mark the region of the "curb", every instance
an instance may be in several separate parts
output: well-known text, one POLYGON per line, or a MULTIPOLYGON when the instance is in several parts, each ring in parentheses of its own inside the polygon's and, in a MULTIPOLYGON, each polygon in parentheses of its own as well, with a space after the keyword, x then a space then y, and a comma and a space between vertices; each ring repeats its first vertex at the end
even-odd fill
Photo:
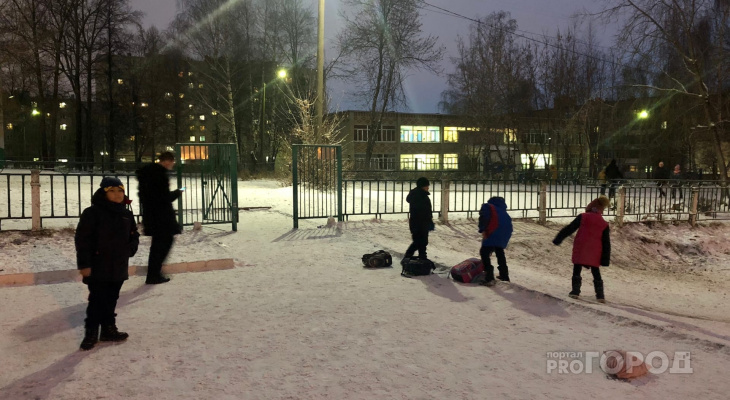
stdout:
MULTIPOLYGON (((81 282, 81 277, 77 269, 71 270, 47 271, 32 273, 25 273, 0 275, 0 287, 10 287, 29 286, 43 284, 52 284, 68 282, 81 282)), ((199 261, 169 264, 163 266, 163 272, 167 274, 173 274, 193 272, 204 272, 208 271, 234 269, 234 259, 215 259, 217 260, 199 261)), ((130 266, 128 272, 130 276, 146 276, 147 270, 147 266, 130 266)))

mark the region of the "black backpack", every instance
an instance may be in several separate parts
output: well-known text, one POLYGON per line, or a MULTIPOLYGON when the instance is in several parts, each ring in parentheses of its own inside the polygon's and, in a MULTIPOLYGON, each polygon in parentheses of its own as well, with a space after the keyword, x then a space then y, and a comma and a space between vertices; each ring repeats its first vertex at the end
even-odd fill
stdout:
POLYGON ((401 263, 403 268, 401 274, 402 276, 407 277, 427 275, 431 274, 435 268, 435 264, 431 260, 414 258, 410 259, 405 258, 407 259, 403 259, 401 263))
POLYGON ((379 250, 374 253, 366 254, 362 255, 362 261, 365 267, 370 268, 384 268, 392 266, 392 256, 387 252, 383 250, 379 250))

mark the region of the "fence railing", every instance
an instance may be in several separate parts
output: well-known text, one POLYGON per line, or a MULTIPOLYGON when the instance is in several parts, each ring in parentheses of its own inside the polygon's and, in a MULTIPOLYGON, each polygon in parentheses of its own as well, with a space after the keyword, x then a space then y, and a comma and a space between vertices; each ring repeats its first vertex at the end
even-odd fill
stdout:
MULTIPOLYGON (((450 214, 462 214, 470 218, 477 214, 483 203, 493 196, 505 197, 512 218, 532 218, 542 220, 571 217, 579 214, 592 199, 603 193, 611 195, 611 206, 603 214, 622 222, 656 220, 697 221, 710 219, 717 220, 730 220, 729 191, 717 182, 695 181, 626 180, 612 184, 593 181, 582 183, 551 181, 536 182, 496 180, 439 179, 430 181, 431 199, 434 212, 447 221, 450 214)), ((30 220, 35 215, 40 225, 47 219, 77 219, 83 210, 91 204, 91 198, 103 176, 110 175, 95 172, 69 173, 44 171, 37 173, 37 186, 33 186, 33 178, 30 172, 0 172, 0 229, 17 226, 12 221, 30 220), (32 200, 32 190, 38 190, 39 207, 34 213, 32 200)), ((416 179, 342 179, 342 217, 371 215, 379 218, 387 214, 407 214, 409 209, 406 197, 415 184, 416 179)), ((125 185, 127 194, 135 201, 137 193, 137 181, 132 173, 114 173, 125 185)), ((140 215, 139 202, 133 201, 131 208, 135 215, 140 215)), ((322 190, 313 186, 313 191, 322 190)))

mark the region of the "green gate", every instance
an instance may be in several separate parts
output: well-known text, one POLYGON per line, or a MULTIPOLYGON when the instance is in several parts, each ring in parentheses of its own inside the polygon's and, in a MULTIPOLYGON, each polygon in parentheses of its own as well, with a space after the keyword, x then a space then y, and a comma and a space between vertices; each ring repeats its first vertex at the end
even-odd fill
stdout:
POLYGON ((178 219, 181 226, 188 226, 198 222, 202 224, 211 224, 232 223, 232 231, 237 231, 238 216, 237 149, 235 144, 176 144, 176 152, 178 156, 177 169, 177 178, 178 186, 187 188, 178 200, 178 219))
POLYGON ((294 228, 298 229, 298 220, 303 219, 308 219, 336 217, 338 221, 342 221, 342 146, 328 145, 292 145, 293 215, 294 228))

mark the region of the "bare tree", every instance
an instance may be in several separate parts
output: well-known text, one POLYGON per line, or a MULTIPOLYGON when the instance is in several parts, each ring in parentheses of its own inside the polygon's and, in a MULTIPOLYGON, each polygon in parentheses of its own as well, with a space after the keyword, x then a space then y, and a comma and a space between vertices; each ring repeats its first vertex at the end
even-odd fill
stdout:
POLYGON ((366 152, 366 165, 370 165, 370 161, 375 144, 380 134, 384 113, 406 105, 403 84, 409 71, 424 69, 436 73, 440 73, 439 62, 442 58, 443 48, 438 46, 436 37, 423 35, 419 12, 424 2, 420 0, 343 0, 345 8, 353 11, 341 14, 346 24, 338 38, 340 48, 343 55, 345 76, 352 82, 360 85, 360 95, 367 100, 370 116, 368 126, 369 133, 366 152))

